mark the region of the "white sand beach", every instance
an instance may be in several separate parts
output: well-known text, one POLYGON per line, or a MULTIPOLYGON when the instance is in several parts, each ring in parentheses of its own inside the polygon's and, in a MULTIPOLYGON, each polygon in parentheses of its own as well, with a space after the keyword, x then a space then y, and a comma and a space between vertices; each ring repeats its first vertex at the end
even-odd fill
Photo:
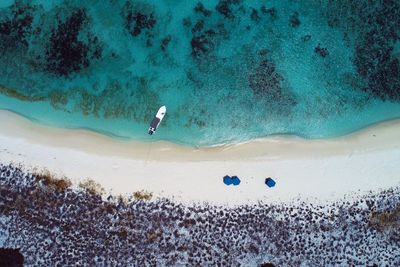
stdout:
POLYGON ((213 204, 242 204, 246 203, 295 200, 320 201, 334 200, 345 195, 361 194, 400 185, 400 120, 385 122, 343 137, 326 140, 306 140, 295 137, 270 137, 241 144, 197 149, 180 146, 165 142, 141 143, 130 141, 121 141, 86 130, 59 129, 36 124, 20 116, 8 111, 0 110, 0 162, 22 164, 26 169, 45 168, 58 175, 70 178, 76 185, 82 180, 89 178, 101 184, 108 193, 129 195, 133 192, 143 190, 151 191, 155 197, 172 197, 176 200, 184 202, 207 202, 213 204), (223 185, 222 177, 227 174, 240 176, 241 183, 238 187, 223 185), (277 183, 275 188, 267 188, 264 183, 264 179, 269 176, 273 177, 277 183))

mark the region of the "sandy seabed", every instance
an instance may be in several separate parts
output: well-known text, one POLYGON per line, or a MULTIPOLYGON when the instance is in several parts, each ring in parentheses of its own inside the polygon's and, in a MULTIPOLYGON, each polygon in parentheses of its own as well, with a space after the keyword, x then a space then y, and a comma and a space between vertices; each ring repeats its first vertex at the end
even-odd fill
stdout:
POLYGON ((59 129, 37 124, 11 112, 3 110, 0 113, 0 162, 5 163, 21 164, 28 170, 45 168, 61 177, 66 176, 77 184, 82 180, 90 178, 98 182, 109 194, 129 194, 143 189, 152 192, 155 197, 168 197, 180 202, 206 202, 219 205, 224 204, 235 205, 269 201, 290 201, 300 199, 310 201, 321 201, 334 200, 345 196, 383 190, 400 185, 400 120, 384 122, 346 136, 325 140, 307 140, 296 137, 271 137, 240 144, 203 148, 191 148, 164 142, 138 143, 140 142, 116 140, 91 131, 75 129, 59 129), (239 176, 241 184, 237 187, 224 185, 221 178, 226 174, 239 176), (274 178, 278 184, 272 189, 265 187, 264 179, 269 176, 274 178))

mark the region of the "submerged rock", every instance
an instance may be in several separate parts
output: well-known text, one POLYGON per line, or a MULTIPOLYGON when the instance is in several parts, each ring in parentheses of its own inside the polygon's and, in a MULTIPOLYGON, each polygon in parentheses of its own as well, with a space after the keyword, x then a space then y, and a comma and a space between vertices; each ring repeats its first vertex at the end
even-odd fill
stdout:
POLYGON ((290 25, 294 28, 295 28, 299 26, 300 26, 301 23, 299 18, 299 14, 298 12, 294 12, 290 17, 290 21, 289 19, 290 25))
POLYGON ((273 8, 267 8, 264 6, 263 5, 260 9, 263 14, 269 14, 272 19, 276 19, 277 17, 277 12, 276 8, 272 7, 273 8))
POLYGON ((256 22, 259 22, 261 18, 260 17, 258 14, 258 11, 257 10, 253 8, 250 16, 251 19, 256 22))
POLYGON ((302 41, 306 42, 310 40, 311 40, 311 35, 306 35, 302 37, 302 41))
POLYGON ((170 42, 172 38, 172 36, 170 35, 168 35, 162 39, 161 42, 161 43, 160 47, 162 51, 166 51, 167 47, 170 42))
POLYGON ((194 11, 201 14, 206 17, 208 17, 213 13, 210 10, 206 9, 202 3, 200 2, 198 2, 194 9, 194 11))
POLYGON ((204 30, 204 23, 200 20, 192 29, 193 37, 190 44, 191 46, 192 53, 191 54, 193 58, 197 59, 204 55, 207 55, 214 46, 215 45, 214 40, 215 35, 216 37, 216 33, 213 29, 204 30))
POLYGON ((329 55, 329 50, 328 52, 327 48, 324 48, 320 46, 320 43, 318 43, 317 47, 315 47, 314 51, 319 55, 324 58, 329 55))
POLYGON ((242 0, 220 0, 215 8, 216 8, 216 10, 226 18, 230 19, 231 20, 235 18, 236 17, 234 13, 233 7, 238 5, 241 1, 242 0))
POLYGON ((133 36, 137 36, 141 33, 143 29, 149 29, 153 28, 156 22, 156 21, 153 14, 146 15, 139 12, 137 12, 133 14, 131 13, 128 15, 127 22, 130 26, 130 32, 133 36))

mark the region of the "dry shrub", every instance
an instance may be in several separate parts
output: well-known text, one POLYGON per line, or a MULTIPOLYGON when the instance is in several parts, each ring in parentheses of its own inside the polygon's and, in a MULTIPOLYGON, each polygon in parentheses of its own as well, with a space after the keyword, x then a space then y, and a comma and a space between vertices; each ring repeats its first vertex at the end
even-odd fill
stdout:
POLYGON ((162 236, 162 233, 160 232, 151 232, 147 234, 147 240, 150 244, 151 243, 155 242, 158 238, 162 236))
POLYGON ((105 192, 104 188, 102 188, 100 184, 91 179, 87 179, 79 183, 79 187, 80 187, 90 193, 90 194, 97 195, 101 196, 105 192))
POLYGON ((122 228, 119 232, 118 234, 120 238, 125 239, 127 238, 128 234, 128 232, 126 228, 122 228))
POLYGON ((391 229, 400 229, 400 206, 399 206, 394 209, 388 212, 372 212, 369 219, 369 225, 373 227, 380 230, 391 229))
POLYGON ((127 205, 129 201, 127 197, 120 194, 120 195, 117 196, 118 203, 125 205, 127 205))
POLYGON ((106 202, 105 203, 104 208, 106 212, 110 214, 113 213, 116 208, 116 205, 114 203, 106 202))
POLYGON ((137 191, 133 193, 133 197, 137 200, 151 200, 151 199, 153 195, 153 193, 151 192, 146 191, 142 190, 141 191, 137 191))
POLYGON ((72 185, 71 181, 65 177, 63 178, 58 178, 48 170, 44 169, 44 170, 37 172, 34 173, 37 182, 39 182, 43 185, 54 189, 61 192, 65 191, 68 188, 72 185))

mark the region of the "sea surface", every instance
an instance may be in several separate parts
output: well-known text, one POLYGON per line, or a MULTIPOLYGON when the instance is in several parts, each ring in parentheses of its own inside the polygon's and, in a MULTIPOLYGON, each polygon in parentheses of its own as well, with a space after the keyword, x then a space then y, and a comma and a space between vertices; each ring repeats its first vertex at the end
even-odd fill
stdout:
POLYGON ((9 1, 0 0, 0 109, 12 110, 37 122, 57 127, 89 129, 116 137, 143 141, 162 140, 193 146, 206 146, 227 143, 234 143, 277 134, 289 134, 309 138, 329 138, 346 134, 375 123, 400 117, 400 1, 349 1, 345 0, 329 1, 246 1, 236 0, 204 1, 160 0, 156 1, 96 0, 63 1, 57 0, 9 1), (147 132, 150 121, 161 105, 167 105, 167 114, 155 135, 150 137, 147 132))

